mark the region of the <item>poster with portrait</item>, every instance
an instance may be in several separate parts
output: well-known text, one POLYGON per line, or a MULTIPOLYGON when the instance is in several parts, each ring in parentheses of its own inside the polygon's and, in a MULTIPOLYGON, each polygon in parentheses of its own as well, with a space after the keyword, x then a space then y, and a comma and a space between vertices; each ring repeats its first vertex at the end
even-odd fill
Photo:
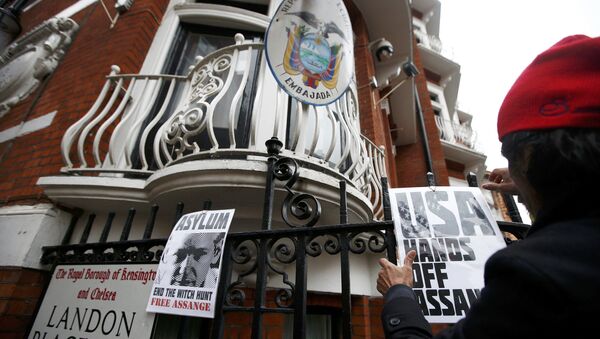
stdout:
POLYGON ((390 197, 396 237, 401 261, 410 250, 417 250, 417 255, 413 263, 414 291, 420 306, 428 321, 434 323, 453 323, 463 318, 470 307, 477 299, 484 284, 483 273, 485 263, 490 256, 505 246, 502 234, 485 201, 479 188, 465 187, 422 187, 416 188, 390 189, 390 197))
POLYGON ((210 318, 214 318, 214 309, 221 267, 223 247, 234 213, 234 209, 226 210, 202 211, 187 214, 181 217, 174 227, 166 245, 159 264, 156 277, 149 298, 146 310, 151 312, 210 318))

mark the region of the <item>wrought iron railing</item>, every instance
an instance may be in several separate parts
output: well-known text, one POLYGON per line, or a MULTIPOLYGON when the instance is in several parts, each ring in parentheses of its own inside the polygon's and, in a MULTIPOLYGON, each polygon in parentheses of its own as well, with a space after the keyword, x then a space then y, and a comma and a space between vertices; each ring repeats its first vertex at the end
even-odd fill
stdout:
MULTIPOLYGON (((387 257, 392 263, 397 261, 396 245, 386 180, 382 179, 381 184, 384 189, 382 198, 385 221, 360 224, 347 224, 345 182, 340 182, 340 225, 311 226, 319 216, 318 208, 308 207, 307 201, 315 198, 292 191, 298 168, 294 169, 293 161, 271 157, 268 178, 285 181, 289 189, 288 204, 284 203, 282 212, 287 211, 302 220, 301 224, 289 224, 291 228, 270 230, 273 195, 266 195, 263 219, 263 229, 258 231, 230 233, 225 244, 214 319, 210 322, 203 322, 204 330, 214 339, 222 338, 227 332, 224 316, 229 313, 241 312, 252 316, 251 329, 253 339, 262 338, 264 314, 294 314, 293 333, 295 338, 305 338, 307 311, 307 280, 309 276, 306 260, 324 255, 339 255, 341 290, 340 294, 342 338, 348 339, 352 337, 353 326, 350 271, 350 254, 363 255, 373 253, 387 257), (281 287, 267 289, 267 274, 272 280, 281 279, 281 287), (295 278, 291 279, 282 266, 293 266, 295 278), (252 291, 253 299, 247 296, 247 291, 252 291)), ((134 209, 129 210, 119 241, 106 242, 107 236, 111 231, 114 212, 108 214, 98 242, 88 244, 88 238, 95 219, 95 214, 89 214, 78 244, 69 244, 78 218, 73 218, 62 245, 44 247, 41 262, 45 264, 100 264, 129 262, 134 263, 159 263, 167 238, 152 239, 155 218, 158 206, 151 207, 142 238, 138 240, 129 240, 129 233, 136 213, 134 209)), ((498 222, 501 230, 512 233, 520 239, 524 238, 529 226, 517 223, 498 222)), ((185 207, 179 202, 174 212, 174 222, 180 218, 185 207)), ((271 193, 274 185, 273 180, 267 180, 266 191, 271 193)), ((187 337, 187 327, 183 325, 179 330, 182 337, 187 337)), ((210 209, 210 202, 205 202, 204 209, 210 209)))
POLYGON ((383 146, 377 146, 366 137, 362 136, 366 148, 366 152, 371 162, 371 169, 367 178, 367 189, 363 189, 363 192, 366 192, 366 196, 371 200, 373 206, 375 207, 374 214, 375 219, 379 220, 383 220, 383 209, 382 196, 383 188, 379 179, 383 177, 387 177, 385 159, 385 152, 383 146))
MULTIPOLYGON (((350 263, 350 254, 385 253, 389 260, 396 263, 396 244, 393 230, 386 178, 381 179, 383 210, 386 221, 361 224, 348 224, 346 181, 340 181, 340 225, 314 226, 321 215, 320 203, 314 196, 300 192, 295 192, 294 185, 299 176, 300 167, 293 158, 277 156, 282 143, 273 139, 266 143, 269 155, 262 229, 258 231, 229 234, 223 250, 223 258, 214 319, 210 325, 211 338, 222 338, 225 332, 224 317, 226 313, 243 312, 252 315, 252 339, 262 338, 263 315, 275 313, 294 315, 293 333, 295 338, 305 338, 307 311, 307 258, 325 255, 339 255, 340 264, 342 332, 343 338, 352 338, 352 317, 350 263), (283 181, 288 194, 282 205, 282 218, 290 228, 271 230, 275 180, 283 181), (267 274, 281 278, 283 287, 277 288, 275 293, 267 294, 267 274), (288 265, 293 266, 295 278, 293 282, 281 267, 288 265), (245 291, 253 289, 253 301, 247 301, 245 291), (267 297, 274 297, 273 302, 268 301, 267 297), (237 274, 233 277, 234 266, 237 274), (249 283, 247 276, 252 276, 249 283)), ((103 227, 98 243, 88 243, 88 238, 94 223, 95 215, 89 214, 78 244, 69 244, 78 218, 73 218, 61 246, 44 247, 41 262, 46 264, 86 263, 137 262, 158 263, 168 239, 151 239, 158 206, 151 206, 142 240, 129 240, 130 231, 136 212, 130 209, 118 242, 106 242, 116 213, 110 212, 103 227)), ((174 221, 180 218, 185 207, 179 202, 174 214, 174 221)), ((204 208, 209 209, 211 204, 206 201, 204 208)))
POLYGON ((472 130, 470 126, 455 123, 451 121, 443 119, 442 117, 436 115, 435 118, 436 123, 441 139, 475 150, 477 150, 477 137, 476 132, 472 130))
POLYGON ((375 179, 383 176, 385 171, 384 152, 360 134, 357 97, 354 89, 350 89, 332 104, 322 107, 305 105, 289 98, 280 88, 276 93, 265 94, 265 65, 262 57, 263 43, 246 43, 241 33, 235 36, 236 44, 218 50, 198 60, 187 75, 141 74, 120 74, 120 68, 114 66, 95 102, 85 115, 66 130, 61 145, 65 166, 63 172, 73 174, 85 172, 148 176, 169 166, 183 162, 217 157, 222 158, 254 155, 267 156, 262 143, 265 137, 277 136, 284 140, 287 156, 335 171, 370 199, 381 217, 380 197, 382 189, 375 179), (268 117, 260 108, 266 98, 275 99, 277 108, 268 117), (245 113, 245 123, 239 123, 245 113))
MULTIPOLYGON (((222 339, 226 331, 225 314, 239 312, 251 315, 251 339, 263 338, 263 317, 268 314, 293 314, 293 338, 306 338, 308 279, 307 258, 328 255, 339 255, 340 267, 341 333, 343 338, 350 339, 353 331, 352 300, 350 273, 350 254, 361 255, 372 253, 387 257, 393 263, 397 263, 396 242, 386 178, 381 178, 384 221, 361 224, 348 224, 346 181, 340 181, 339 224, 326 226, 314 226, 321 215, 320 203, 314 196, 296 191, 294 186, 299 176, 300 167, 293 158, 278 156, 282 145, 276 138, 266 142, 269 157, 261 231, 230 233, 223 248, 223 257, 216 302, 215 317, 211 322, 203 322, 204 330, 213 339, 222 339), (282 216, 289 229, 271 229, 274 201, 273 192, 276 180, 283 181, 288 194, 282 205, 282 216), (281 279, 280 287, 268 287, 267 277, 271 280, 281 279), (295 278, 291 279, 285 266, 292 266, 295 278), (252 299, 246 296, 247 291, 252 291, 252 299)), ((129 262, 158 263, 161 258, 167 239, 151 239, 159 206, 154 205, 150 209, 141 240, 129 240, 130 232, 136 211, 130 209, 121 231, 119 241, 107 242, 115 216, 114 212, 109 212, 97 243, 87 243, 95 218, 94 214, 89 214, 78 244, 70 244, 78 216, 74 217, 60 246, 43 247, 42 264, 96 263, 100 264, 129 262)), ((525 236, 529 226, 523 224, 499 222, 500 230, 511 232, 521 239, 525 236)), ((184 208, 183 203, 178 203, 174 212, 174 224, 182 215, 184 208)), ((178 337, 189 337, 189 328, 182 322, 178 337)), ((477 186, 476 177, 470 174, 468 181, 471 186, 477 186)), ((210 202, 205 202, 203 209, 210 209, 210 202)))
POLYGON ((421 31, 415 30, 415 34, 418 40, 419 45, 423 46, 433 51, 438 54, 443 56, 451 60, 455 60, 455 54, 453 49, 446 46, 442 42, 437 36, 429 34, 425 34, 421 31))
MULTIPOLYGON (((224 257, 217 297, 217 305, 210 338, 222 338, 226 331, 223 317, 226 313, 239 312, 253 314, 252 332, 257 334, 252 338, 261 338, 262 315, 270 313, 294 314, 294 334, 300 333, 306 330, 307 270, 307 261, 309 257, 313 258, 326 255, 338 255, 340 259, 341 271, 342 326, 343 338, 351 338, 352 328, 352 317, 350 269, 349 258, 350 254, 385 253, 390 261, 396 259, 393 225, 391 221, 377 223, 337 225, 237 233, 229 234, 223 252, 224 257), (261 264, 263 275, 269 271, 273 280, 277 275, 286 287, 278 288, 273 295, 275 307, 266 307, 265 304, 272 304, 266 295, 266 275, 261 282, 257 279, 251 287, 244 277, 257 274, 261 264), (289 279, 288 275, 279 267, 283 265, 293 265, 296 279, 289 279), (255 306, 245 295, 248 288, 254 291, 254 301, 259 300, 259 306, 255 306), (232 271, 236 268, 236 278, 232 280, 232 271)), ((130 240, 100 243, 87 243, 49 247, 45 247, 42 262, 55 264, 84 263, 94 264, 121 263, 126 262, 159 263, 167 239, 160 239, 130 240)))

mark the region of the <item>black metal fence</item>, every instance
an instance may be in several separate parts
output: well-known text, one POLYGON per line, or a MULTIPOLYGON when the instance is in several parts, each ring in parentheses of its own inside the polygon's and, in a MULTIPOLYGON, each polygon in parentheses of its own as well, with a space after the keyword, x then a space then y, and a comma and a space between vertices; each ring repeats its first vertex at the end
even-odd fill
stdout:
MULTIPOLYGON (((306 338, 307 302, 307 258, 325 255, 339 255, 341 271, 341 334, 343 338, 351 338, 352 334, 350 262, 350 255, 368 252, 384 255, 392 262, 397 263, 396 244, 387 187, 387 178, 382 178, 384 213, 385 221, 360 224, 348 224, 345 181, 340 182, 340 224, 327 226, 315 226, 321 213, 320 204, 312 195, 292 191, 298 176, 298 166, 294 159, 277 157, 281 144, 276 139, 268 143, 269 154, 264 206, 261 231, 229 233, 223 251, 223 259, 214 320, 202 322, 210 331, 210 338, 222 338, 225 327, 225 314, 232 312, 244 312, 252 316, 251 335, 253 339, 261 338, 263 333, 263 318, 266 314, 280 313, 293 315, 293 338, 306 338), (290 227, 286 229, 272 230, 274 180, 284 180, 288 195, 283 204, 282 212, 283 219, 290 227), (267 274, 279 276, 284 286, 267 294, 267 274), (281 267, 286 265, 295 265, 295 278, 291 281, 287 273, 281 267), (253 289, 253 300, 248 299, 245 292, 253 289), (231 273, 236 265, 236 277, 231 273), (248 284, 249 276, 255 285, 248 284)), ((106 242, 116 213, 109 213, 97 243, 88 243, 88 238, 95 218, 94 214, 89 215, 78 244, 69 244, 78 216, 73 219, 61 246, 44 247, 43 264, 96 263, 100 264, 130 262, 159 263, 167 238, 151 239, 158 208, 155 204, 149 213, 142 239, 130 240, 129 235, 136 213, 134 209, 129 210, 119 241, 106 242)), ((501 229, 513 233, 522 239, 527 229, 526 225, 500 222, 501 229)), ((182 215, 184 207, 180 202, 174 212, 174 224, 182 215)), ((187 338, 186 329, 190 327, 183 320, 178 337, 187 338)), ((204 209, 210 209, 210 202, 205 202, 204 209)))

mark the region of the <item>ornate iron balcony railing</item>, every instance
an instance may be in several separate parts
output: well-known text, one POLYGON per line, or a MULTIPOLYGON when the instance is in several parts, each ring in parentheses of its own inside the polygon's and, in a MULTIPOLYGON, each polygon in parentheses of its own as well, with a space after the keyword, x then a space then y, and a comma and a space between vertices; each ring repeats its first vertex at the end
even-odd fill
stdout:
MULTIPOLYGON (((297 102, 278 89, 274 93, 264 84, 269 81, 263 56, 263 44, 246 42, 241 33, 235 36, 236 44, 218 50, 198 60, 186 75, 148 74, 120 74, 120 68, 114 65, 99 95, 90 109, 64 133, 61 145, 65 166, 61 171, 73 174, 87 172, 122 175, 148 176, 169 166, 183 162, 212 158, 239 158, 245 156, 267 156, 263 141, 273 135, 283 139, 285 155, 340 175, 370 199, 375 206, 380 206, 381 188, 377 179, 385 175, 384 152, 360 134, 357 96, 354 88, 348 90, 336 101, 328 106, 314 107, 297 102), (272 103, 278 109, 264 110, 272 103)), ((375 215, 382 215, 380 207, 375 215)))
POLYGON ((418 44, 427 48, 442 56, 443 56, 451 60, 455 60, 455 54, 453 48, 450 48, 443 44, 441 40, 437 36, 429 34, 424 33, 421 31, 415 29, 414 33, 418 40, 418 44))
POLYGON ((476 132, 472 130, 470 126, 465 125, 457 124, 448 120, 446 120, 439 116, 435 116, 435 119, 441 139, 448 141, 452 143, 460 145, 471 149, 477 151, 476 142, 476 132))

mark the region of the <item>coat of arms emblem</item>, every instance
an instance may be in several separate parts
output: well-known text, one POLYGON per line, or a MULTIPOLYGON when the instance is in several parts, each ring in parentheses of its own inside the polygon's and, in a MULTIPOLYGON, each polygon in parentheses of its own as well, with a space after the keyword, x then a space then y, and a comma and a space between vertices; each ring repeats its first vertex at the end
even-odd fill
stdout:
POLYGON ((353 68, 353 58, 352 33, 349 19, 346 10, 341 1, 333 0, 288 0, 283 2, 274 17, 267 34, 267 58, 272 71, 281 87, 289 94, 303 102, 316 105, 323 105, 335 101, 347 88, 352 78, 353 68))

